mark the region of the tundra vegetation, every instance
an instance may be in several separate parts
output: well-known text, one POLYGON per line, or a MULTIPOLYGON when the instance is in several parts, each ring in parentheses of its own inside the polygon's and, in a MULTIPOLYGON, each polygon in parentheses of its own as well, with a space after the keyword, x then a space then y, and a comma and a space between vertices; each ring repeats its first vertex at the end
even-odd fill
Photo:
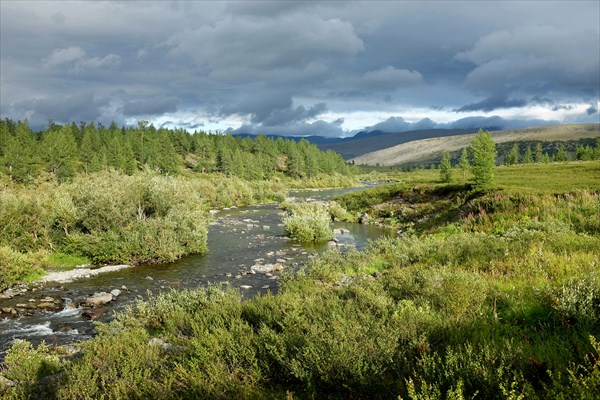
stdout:
POLYGON ((77 264, 128 263, 133 264, 170 262, 187 254, 205 252, 209 209, 243 205, 259 202, 283 200, 287 187, 356 186, 357 180, 341 157, 333 152, 322 152, 308 141, 273 140, 261 135, 254 139, 198 132, 191 134, 183 130, 157 129, 143 121, 134 128, 120 128, 113 124, 107 127, 90 123, 57 125, 53 123, 40 132, 31 131, 26 121, 0 120, 0 291, 20 281, 34 280, 49 269, 73 267, 77 264))
POLYGON ((165 293, 139 303, 118 315, 112 323, 98 325, 98 336, 82 344, 82 353, 74 358, 61 358, 45 345, 35 348, 26 342, 17 342, 7 354, 1 373, 4 398, 91 399, 155 398, 166 399, 199 398, 270 398, 537 399, 595 399, 600 388, 600 162, 520 165, 496 168, 494 182, 483 189, 468 176, 457 175, 453 183, 440 183, 438 170, 388 174, 384 177, 395 183, 339 197, 336 203, 354 214, 366 211, 380 222, 397 227, 402 235, 373 242, 363 251, 333 249, 283 278, 278 295, 264 295, 243 301, 238 290, 213 287, 191 291, 165 293))

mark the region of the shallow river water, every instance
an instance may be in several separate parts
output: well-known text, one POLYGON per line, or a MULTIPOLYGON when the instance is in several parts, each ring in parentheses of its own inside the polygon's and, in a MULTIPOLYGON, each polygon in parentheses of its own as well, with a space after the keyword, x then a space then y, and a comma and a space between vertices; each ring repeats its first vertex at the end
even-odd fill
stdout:
MULTIPOLYGON (((165 291, 204 287, 210 284, 227 285, 239 287, 243 296, 248 297, 269 291, 276 294, 278 287, 277 280, 281 272, 251 274, 252 265, 278 264, 283 266, 283 270, 298 269, 311 257, 327 249, 329 244, 311 245, 301 245, 286 239, 281 221, 283 214, 274 203, 222 210, 215 214, 208 235, 208 253, 201 255, 188 256, 169 264, 141 266, 93 276, 68 283, 48 283, 41 286, 33 286, 27 291, 11 299, 0 300, 0 308, 15 308, 21 311, 26 303, 32 307, 15 317, 0 313, 0 359, 4 358, 5 353, 14 339, 26 339, 36 344, 43 341, 51 345, 60 345, 88 339, 94 335, 94 323, 84 313, 90 309, 75 306, 84 299, 96 292, 118 289, 122 292, 115 300, 93 311, 95 320, 106 322, 111 320, 116 312, 140 299, 165 291), (55 312, 45 311, 33 306, 50 297, 60 304, 60 311, 55 312)), ((386 235, 394 235, 395 232, 377 226, 345 223, 334 223, 338 245, 362 248, 368 241, 386 235)), ((318 191, 294 191, 289 194, 303 200, 324 200, 355 189, 330 189, 318 191)))

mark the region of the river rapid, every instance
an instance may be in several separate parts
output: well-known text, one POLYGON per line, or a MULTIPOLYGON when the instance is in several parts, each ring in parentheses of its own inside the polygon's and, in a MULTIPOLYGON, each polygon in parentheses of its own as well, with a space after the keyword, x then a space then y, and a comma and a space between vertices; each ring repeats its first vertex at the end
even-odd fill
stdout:
MULTIPOLYGON (((27 290, 9 299, 0 299, 0 310, 18 309, 18 315, 0 314, 0 360, 4 358, 6 351, 15 339, 24 339, 36 344, 43 341, 52 346, 63 345, 92 338, 95 333, 93 320, 107 322, 114 318, 115 313, 136 302, 166 291, 198 288, 213 284, 239 287, 243 297, 249 297, 268 292, 276 293, 278 289, 278 279, 284 271, 301 267, 311 258, 328 249, 331 244, 300 244, 292 242, 285 235, 281 221, 284 213, 274 203, 222 210, 214 214, 208 233, 208 250, 207 254, 187 256, 173 263, 157 265, 143 265, 92 276, 67 283, 30 284, 27 290), (110 292, 114 290, 120 292, 114 300, 103 306, 91 309, 77 306, 85 299, 96 292, 110 292), (260 272, 263 265, 265 270, 276 268, 269 272, 260 272), (45 309, 38 307, 42 303, 48 305, 45 309)), ((395 231, 377 226, 335 222, 334 226, 337 246, 363 248, 370 239, 395 235, 395 231)), ((302 201, 325 200, 356 189, 331 189, 315 191, 292 191, 289 195, 302 201)))

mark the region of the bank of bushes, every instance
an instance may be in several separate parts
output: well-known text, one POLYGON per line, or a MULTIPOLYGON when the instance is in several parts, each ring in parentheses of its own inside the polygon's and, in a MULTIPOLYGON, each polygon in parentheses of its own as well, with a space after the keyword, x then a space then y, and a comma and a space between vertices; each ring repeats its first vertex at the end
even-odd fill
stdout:
POLYGON ((40 273, 39 267, 52 262, 42 256, 58 252, 84 257, 93 263, 148 263, 172 261, 186 254, 206 252, 208 209, 250 204, 255 202, 279 200, 283 198, 283 185, 275 181, 248 182, 238 178, 212 174, 171 177, 148 171, 129 176, 113 170, 79 175, 70 182, 58 183, 47 181, 25 186, 7 183, 0 191, 0 244, 3 256, 1 281, 4 288, 28 275, 40 273), (37 257, 31 257, 37 253, 43 254, 37 257))

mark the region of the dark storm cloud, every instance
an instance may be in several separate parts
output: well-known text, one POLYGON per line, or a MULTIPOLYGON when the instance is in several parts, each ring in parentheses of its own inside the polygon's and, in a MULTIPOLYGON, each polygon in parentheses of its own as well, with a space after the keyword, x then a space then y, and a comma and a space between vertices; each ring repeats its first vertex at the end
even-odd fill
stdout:
POLYGON ((588 115, 593 115, 597 113, 598 113, 598 109, 594 106, 593 105, 586 109, 587 116, 588 115))
POLYGON ((511 99, 504 95, 498 95, 489 97, 479 102, 468 104, 461 107, 456 110, 457 112, 476 111, 493 111, 499 109, 525 106, 528 103, 523 99, 511 99))
MULTIPOLYGON (((266 1, 214 2, 101 1, 95 2, 0 1, 0 115, 17 119, 27 117, 45 124, 49 118, 61 123, 86 119, 135 123, 136 118, 147 118, 158 124, 194 129, 203 123, 223 129, 237 121, 232 130, 263 133, 345 135, 362 123, 353 116, 371 112, 391 118, 380 123, 386 129, 441 126, 428 118, 427 110, 452 115, 453 109, 466 115, 481 114, 487 119, 496 110, 515 115, 530 106, 543 107, 552 115, 566 115, 574 121, 589 121, 596 117, 600 83, 600 3, 585 1, 523 2, 481 2, 463 1, 441 2, 327 2, 266 1), (397 115, 410 115, 419 122, 408 122, 397 115), (401 111, 422 110, 417 118, 401 111), (581 105, 591 104, 587 113, 581 105)), ((510 125, 509 116, 498 124, 510 125)))
POLYGON ((108 98, 98 98, 92 92, 88 91, 72 95, 64 96, 60 95, 39 99, 25 100, 14 105, 15 109, 22 115, 26 116, 34 126, 42 126, 50 120, 61 121, 97 121, 101 119, 102 113, 101 108, 108 104, 108 98))

